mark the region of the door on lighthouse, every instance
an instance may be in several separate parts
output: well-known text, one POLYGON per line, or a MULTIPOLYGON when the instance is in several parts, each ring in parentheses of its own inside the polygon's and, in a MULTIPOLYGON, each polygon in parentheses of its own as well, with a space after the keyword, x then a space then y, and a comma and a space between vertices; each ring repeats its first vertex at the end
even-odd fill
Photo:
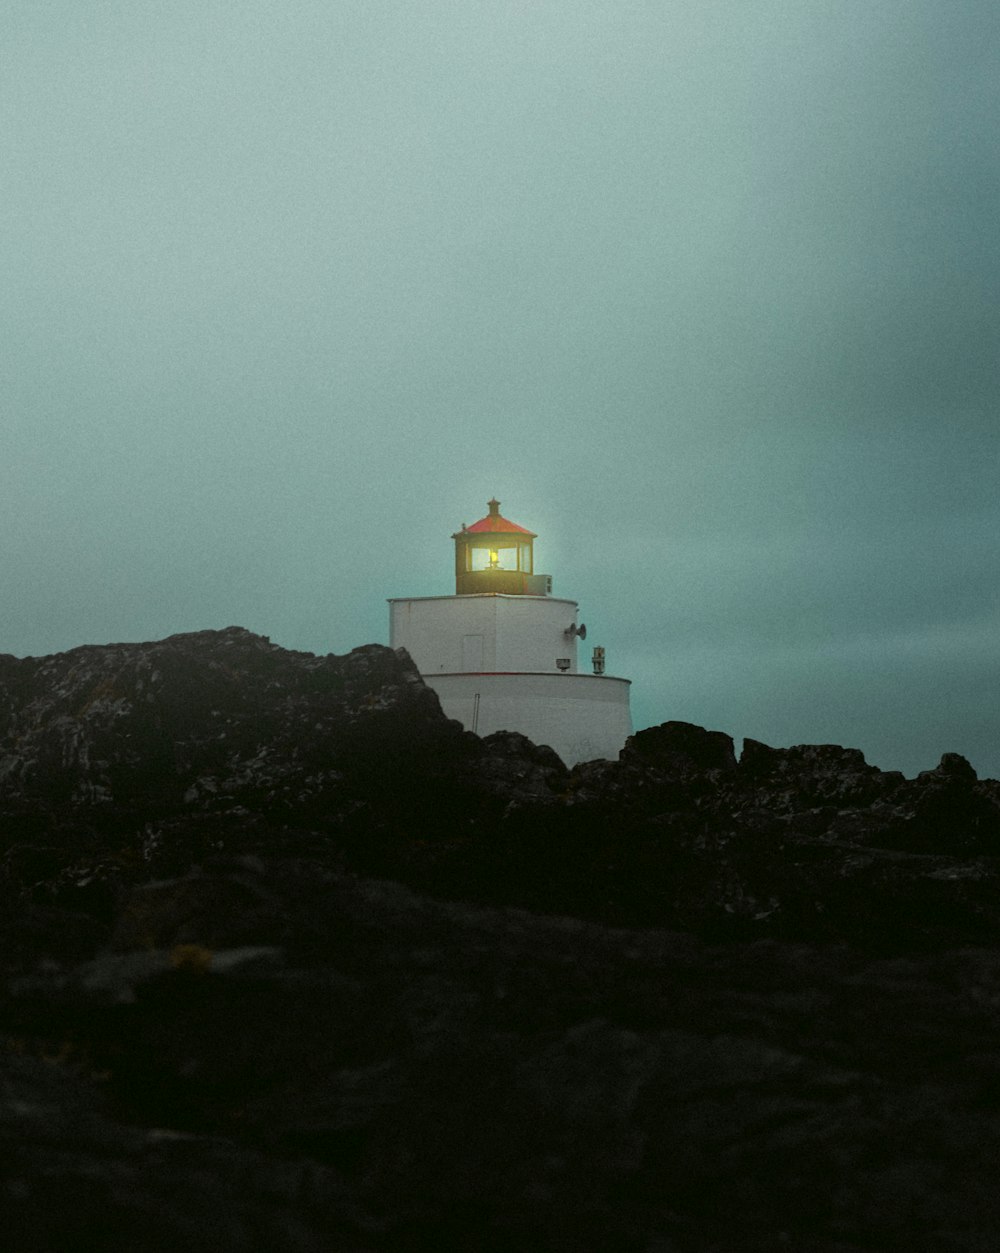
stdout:
POLYGON ((466 672, 479 672, 483 671, 484 638, 482 634, 465 634, 462 641, 462 670, 466 672))

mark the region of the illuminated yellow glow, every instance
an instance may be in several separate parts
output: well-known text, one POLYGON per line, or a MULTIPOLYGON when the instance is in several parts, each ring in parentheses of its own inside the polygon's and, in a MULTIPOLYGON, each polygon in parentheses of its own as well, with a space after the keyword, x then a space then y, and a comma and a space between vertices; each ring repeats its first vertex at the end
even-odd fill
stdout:
POLYGON ((489 552, 489 564, 490 568, 499 568, 499 554, 497 550, 491 550, 489 552))

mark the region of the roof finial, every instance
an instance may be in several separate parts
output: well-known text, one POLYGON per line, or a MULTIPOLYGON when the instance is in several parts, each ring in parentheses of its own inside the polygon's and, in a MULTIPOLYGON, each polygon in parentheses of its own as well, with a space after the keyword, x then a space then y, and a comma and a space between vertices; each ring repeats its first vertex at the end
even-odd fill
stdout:
POLYGON ((500 503, 495 497, 488 501, 489 512, 491 516, 499 515, 500 503))

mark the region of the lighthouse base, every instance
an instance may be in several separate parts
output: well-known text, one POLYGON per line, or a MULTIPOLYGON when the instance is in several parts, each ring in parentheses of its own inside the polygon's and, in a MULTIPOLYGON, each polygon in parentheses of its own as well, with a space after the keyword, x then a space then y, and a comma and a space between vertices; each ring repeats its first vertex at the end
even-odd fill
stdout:
POLYGON ((424 673, 424 681, 437 693, 446 716, 458 720, 467 729, 484 736, 500 730, 518 731, 538 744, 548 744, 569 767, 587 760, 616 758, 632 730, 629 706, 629 679, 573 673, 424 673))

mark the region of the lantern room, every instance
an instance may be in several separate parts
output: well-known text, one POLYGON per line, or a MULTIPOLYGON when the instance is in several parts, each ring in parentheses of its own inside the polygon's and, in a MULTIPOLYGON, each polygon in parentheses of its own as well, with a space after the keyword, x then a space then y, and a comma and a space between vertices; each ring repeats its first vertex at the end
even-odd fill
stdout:
POLYGON ((551 576, 535 575, 533 568, 533 542, 536 534, 502 516, 499 501, 493 499, 488 502, 489 513, 477 522, 454 533, 456 564, 456 595, 477 595, 488 594, 545 596, 551 591, 551 576))

